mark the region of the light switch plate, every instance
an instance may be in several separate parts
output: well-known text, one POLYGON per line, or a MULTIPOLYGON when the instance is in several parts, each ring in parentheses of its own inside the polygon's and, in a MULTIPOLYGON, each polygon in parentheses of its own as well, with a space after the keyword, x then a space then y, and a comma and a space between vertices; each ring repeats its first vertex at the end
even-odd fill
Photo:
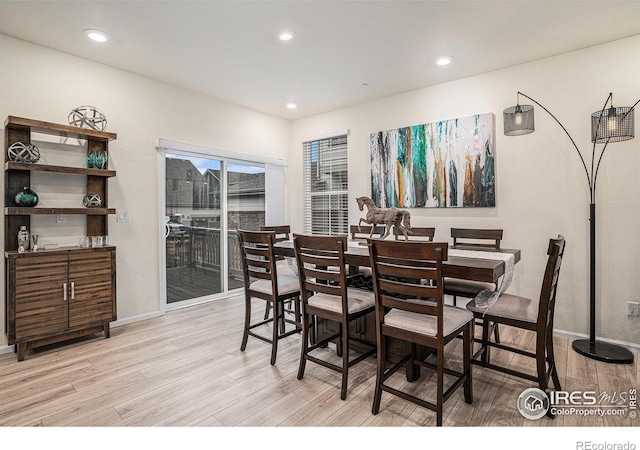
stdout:
POLYGON ((120 223, 129 223, 130 220, 128 211, 118 211, 117 216, 117 222, 120 223))

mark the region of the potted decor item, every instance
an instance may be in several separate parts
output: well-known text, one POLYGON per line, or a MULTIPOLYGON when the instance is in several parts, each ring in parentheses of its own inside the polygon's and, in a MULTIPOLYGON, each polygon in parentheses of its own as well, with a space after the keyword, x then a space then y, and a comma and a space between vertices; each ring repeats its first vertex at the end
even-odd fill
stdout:
POLYGON ((101 150, 101 151, 95 153, 95 167, 99 169, 103 169, 106 167, 107 161, 107 154, 106 152, 101 150))
POLYGON ((28 187, 25 187, 15 195, 15 202, 17 206, 22 207, 35 207, 38 203, 39 199, 37 194, 28 187))
POLYGON ((96 165, 97 155, 95 151, 92 150, 87 153, 87 157, 86 161, 87 165, 87 168, 94 168, 96 165))

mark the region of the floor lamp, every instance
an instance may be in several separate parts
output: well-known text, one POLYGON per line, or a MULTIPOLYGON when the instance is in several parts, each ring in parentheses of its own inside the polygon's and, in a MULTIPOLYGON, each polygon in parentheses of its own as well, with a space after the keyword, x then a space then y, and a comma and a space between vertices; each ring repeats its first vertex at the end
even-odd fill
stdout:
POLYGON ((519 96, 523 96, 542 108, 546 112, 557 122, 569 138, 579 156, 587 176, 590 195, 590 338, 573 341, 572 346, 575 351, 590 358, 611 363, 633 363, 633 355, 629 350, 623 347, 596 340, 595 330, 596 324, 596 251, 595 243, 596 235, 596 219, 595 210, 596 184, 599 167, 608 144, 628 140, 634 138, 634 109, 640 100, 631 107, 613 107, 612 94, 609 95, 602 109, 591 115, 591 139, 593 146, 589 168, 582 154, 566 129, 558 119, 546 108, 535 100, 518 91, 517 105, 504 110, 504 134, 508 136, 516 136, 528 134, 534 132, 534 113, 532 105, 519 105, 519 96), (601 151, 597 156, 596 144, 605 144, 601 151))

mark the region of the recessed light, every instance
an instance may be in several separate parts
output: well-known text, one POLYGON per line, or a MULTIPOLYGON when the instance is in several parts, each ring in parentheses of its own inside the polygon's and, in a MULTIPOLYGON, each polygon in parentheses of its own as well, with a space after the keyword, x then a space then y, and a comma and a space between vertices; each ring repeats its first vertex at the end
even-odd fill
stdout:
POLYGON ((287 103, 286 107, 289 109, 295 109, 297 108, 297 104, 293 103, 287 103))
POLYGON ((86 33, 87 37, 94 41, 99 42, 105 42, 109 39, 107 35, 103 32, 98 30, 92 29, 88 29, 86 30, 85 31, 85 35, 86 33))
POLYGON ((436 61, 436 64, 440 66, 445 66, 451 63, 452 62, 452 58, 448 56, 441 56, 443 57, 439 57, 436 61))
POLYGON ((288 41, 294 38, 294 33, 290 31, 282 31, 278 36, 279 40, 284 41, 288 41))

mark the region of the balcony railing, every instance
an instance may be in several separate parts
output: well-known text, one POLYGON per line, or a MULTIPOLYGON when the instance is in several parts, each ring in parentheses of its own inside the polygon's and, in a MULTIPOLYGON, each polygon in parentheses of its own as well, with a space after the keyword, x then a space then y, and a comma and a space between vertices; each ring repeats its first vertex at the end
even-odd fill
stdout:
MULTIPOLYGON (((176 236, 167 236, 166 241, 166 260, 167 268, 191 266, 198 266, 221 270, 221 233, 220 229, 192 227, 186 227, 186 233, 176 236)), ((242 276, 242 265, 238 242, 237 232, 233 230, 228 230, 229 273, 233 276, 242 276)))

